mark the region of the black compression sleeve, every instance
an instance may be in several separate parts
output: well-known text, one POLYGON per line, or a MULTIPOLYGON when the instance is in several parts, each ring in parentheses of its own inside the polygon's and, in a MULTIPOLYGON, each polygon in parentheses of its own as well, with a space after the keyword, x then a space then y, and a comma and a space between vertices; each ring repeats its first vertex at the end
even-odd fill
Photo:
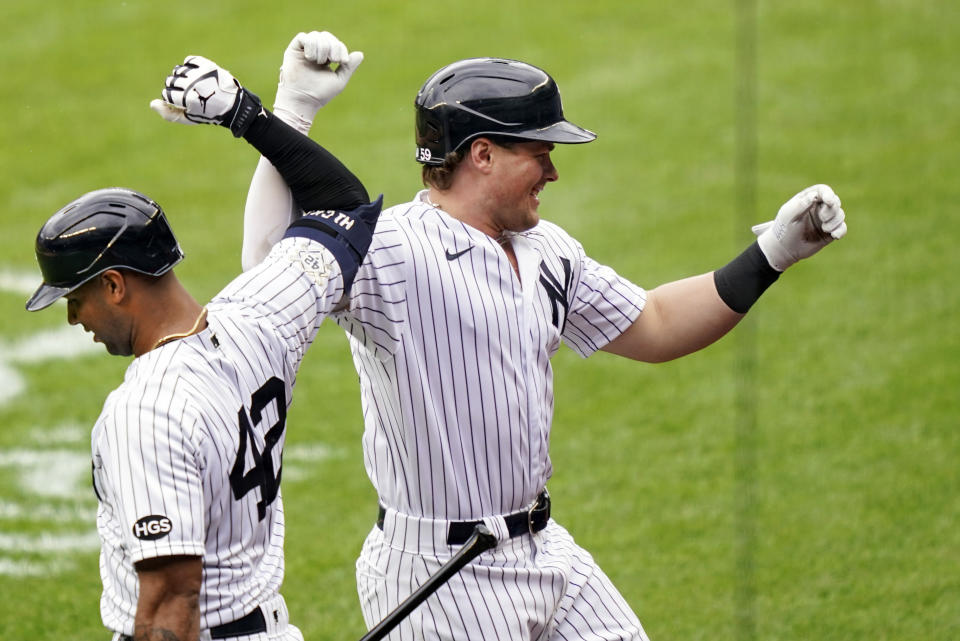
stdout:
POLYGON ((370 202, 368 194, 361 181, 332 154, 307 136, 300 133, 285 123, 265 108, 260 116, 256 118, 242 136, 273 164, 289 186, 296 202, 305 211, 334 209, 341 210, 351 210, 370 202))
POLYGON ((722 300, 734 311, 742 314, 747 312, 765 290, 778 278, 781 273, 770 266, 757 242, 754 242, 734 260, 714 272, 715 285, 722 300))

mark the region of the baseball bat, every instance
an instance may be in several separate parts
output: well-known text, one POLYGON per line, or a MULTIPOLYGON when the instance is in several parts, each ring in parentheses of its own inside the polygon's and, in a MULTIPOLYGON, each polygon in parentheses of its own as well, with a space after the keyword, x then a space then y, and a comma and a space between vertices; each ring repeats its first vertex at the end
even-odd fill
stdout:
POLYGON ((464 566, 483 552, 497 546, 497 540, 490 530, 482 524, 478 524, 470 537, 458 552, 445 563, 437 572, 433 574, 380 622, 359 640, 362 641, 380 641, 413 610, 445 583, 464 566))

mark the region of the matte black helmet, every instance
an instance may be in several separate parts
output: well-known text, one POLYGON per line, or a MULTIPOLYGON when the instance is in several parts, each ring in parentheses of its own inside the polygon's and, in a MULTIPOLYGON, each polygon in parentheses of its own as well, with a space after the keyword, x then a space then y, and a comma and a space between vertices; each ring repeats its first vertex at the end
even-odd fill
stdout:
POLYGON ((416 97, 416 159, 426 165, 442 165, 445 156, 479 135, 491 135, 559 143, 585 143, 596 139, 596 134, 564 120, 558 85, 546 72, 532 65, 518 61, 494 58, 477 58, 458 61, 438 70, 424 84, 416 97))
POLYGON ((26 304, 27 311, 36 311, 46 307, 107 269, 125 269, 156 276, 165 273, 183 258, 183 253, 159 205, 145 195, 124 188, 107 188, 87 193, 56 212, 41 228, 36 239, 36 255, 44 281, 26 304))

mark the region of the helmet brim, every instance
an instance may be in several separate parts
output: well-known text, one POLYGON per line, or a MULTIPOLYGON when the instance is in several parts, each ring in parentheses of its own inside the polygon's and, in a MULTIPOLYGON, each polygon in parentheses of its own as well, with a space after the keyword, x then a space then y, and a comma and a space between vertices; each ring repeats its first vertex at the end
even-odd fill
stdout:
POLYGON ((522 137, 536 140, 561 144, 580 144, 590 142, 596 139, 597 135, 593 132, 578 126, 566 120, 562 120, 558 122, 543 128, 533 129, 518 135, 522 137))
POLYGON ((27 302, 26 307, 26 311, 38 311, 47 307, 63 296, 71 292, 75 287, 58 287, 45 284, 41 284, 40 286, 27 302))
POLYGON ((539 128, 519 129, 508 131, 485 131, 479 132, 464 140, 461 144, 465 144, 478 137, 487 136, 510 138, 515 138, 519 140, 525 140, 549 142, 560 144, 581 144, 590 142, 596 139, 597 135, 593 132, 578 126, 566 120, 562 120, 548 126, 539 128))

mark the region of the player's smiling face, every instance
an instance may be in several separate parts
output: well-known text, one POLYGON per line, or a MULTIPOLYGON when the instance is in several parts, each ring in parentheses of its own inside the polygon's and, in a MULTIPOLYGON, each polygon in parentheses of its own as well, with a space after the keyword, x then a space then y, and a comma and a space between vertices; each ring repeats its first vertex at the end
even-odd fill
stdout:
POLYGON ((557 180, 558 173, 551 160, 550 153, 555 146, 551 143, 534 141, 513 143, 509 148, 496 146, 491 198, 491 216, 494 217, 493 223, 500 229, 518 232, 533 228, 539 221, 538 209, 540 202, 539 195, 547 183, 557 180))
POLYGON ((103 343, 109 353, 115 355, 128 356, 133 353, 132 345, 129 339, 129 327, 117 310, 107 302, 103 290, 104 286, 100 277, 96 277, 66 296, 68 322, 72 325, 80 324, 86 332, 92 332, 94 341, 103 343))

